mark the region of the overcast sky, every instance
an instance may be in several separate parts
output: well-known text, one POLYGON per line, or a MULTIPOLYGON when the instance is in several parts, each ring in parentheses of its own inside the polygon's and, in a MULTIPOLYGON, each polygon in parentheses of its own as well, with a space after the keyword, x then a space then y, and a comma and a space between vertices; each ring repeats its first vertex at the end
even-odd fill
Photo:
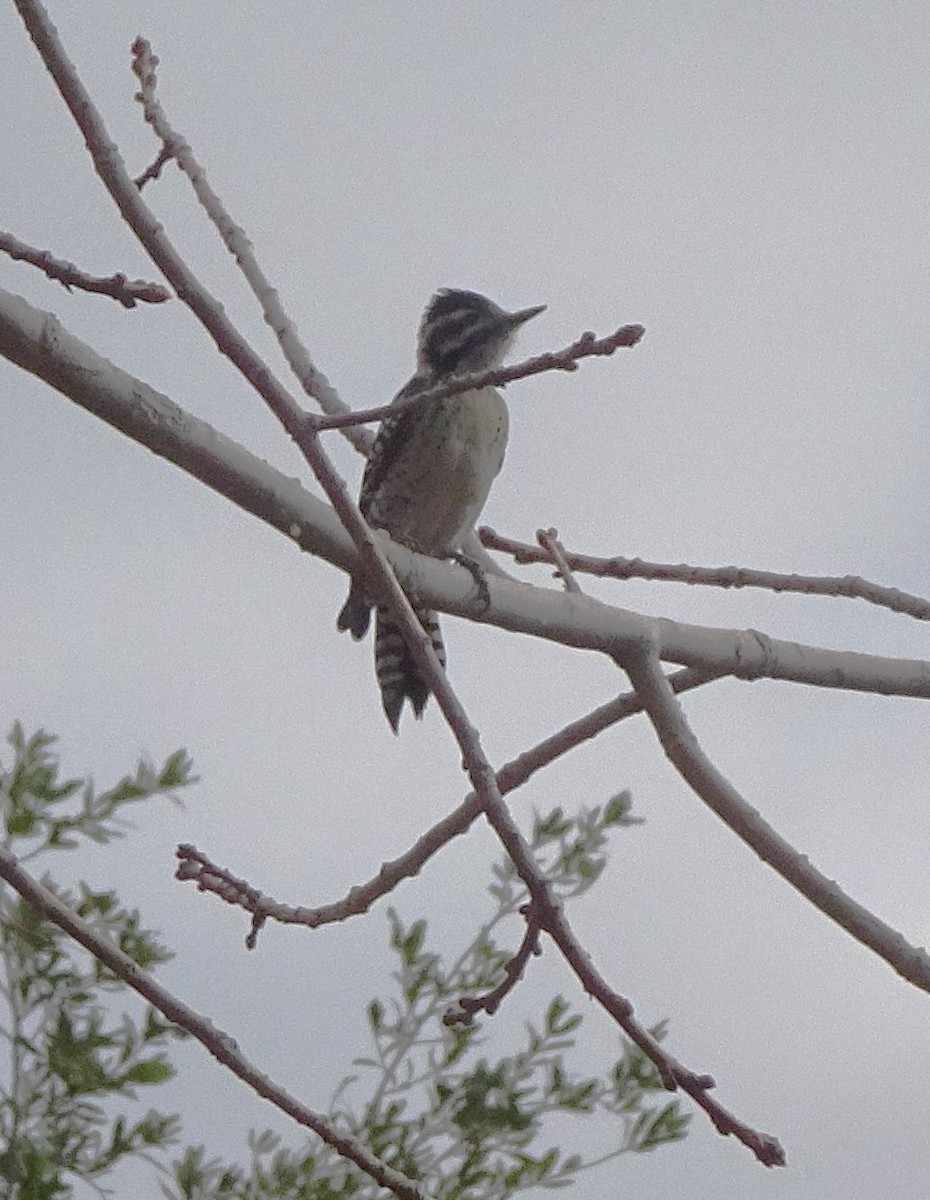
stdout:
MULTIPOLYGON (((527 354, 636 320, 648 330, 637 349, 509 388, 511 447, 484 519, 523 540, 553 524, 571 549, 663 560, 866 577, 928 596, 929 195, 930 7, 923 3, 342 3, 83 3, 49 10, 134 173, 156 150, 135 103, 128 47, 143 32, 161 57, 160 97, 251 240, 317 362, 352 406, 386 401, 411 373, 419 313, 437 286, 474 287, 508 307, 549 306, 520 336, 527 354)), ((242 915, 173 881, 173 847, 188 840, 281 900, 314 905, 341 895, 458 802, 465 790, 452 741, 435 710, 391 736, 372 679, 371 648, 335 634, 345 578, 8 364, 0 363, 0 721, 57 731, 67 769, 109 784, 144 752, 157 759, 186 744, 203 778, 184 810, 154 804, 121 847, 61 859, 58 877, 114 884, 179 953, 162 977, 310 1104, 321 1108, 363 1042, 364 1002, 390 990, 383 905, 365 920, 315 933, 269 928, 249 955, 242 915)), ((734 840, 672 771, 642 719, 574 753, 513 797, 514 811, 598 803, 627 786, 646 825, 618 836, 610 870, 571 915, 606 975, 649 1023, 668 1016, 672 1052, 717 1079, 720 1101, 783 1142, 789 1167, 768 1172, 696 1113, 687 1143, 581 1178, 571 1194, 860 1200, 923 1195, 930 1170, 930 1000, 830 923, 734 840)), ((728 680, 686 701, 704 746, 754 806, 829 876, 920 946, 930 929, 929 711, 923 702, 728 680)), ((0 222, 21 238, 96 271, 155 277, 94 175, 80 139, 9 3, 0 6, 0 222)), ((177 301, 148 311, 63 291, 23 265, 0 261, 0 280, 199 417, 317 490, 277 425, 177 301)), ((623 688, 614 669, 590 656, 445 618, 450 673, 497 764, 623 688)), ((641 611, 846 649, 927 658, 926 627, 858 602, 590 582, 591 593, 641 611)), ((392 898, 408 919, 429 913, 445 945, 461 944, 481 918, 494 840, 475 829, 392 898)), ((242 1158, 246 1129, 284 1122, 193 1046, 167 1102, 185 1109, 187 1138, 242 1158)), ((278 355, 250 298, 176 170, 145 193, 178 245, 277 369, 278 355)), ((585 1060, 592 1068, 616 1053, 609 1022, 586 1004, 585 1060)), ((578 991, 549 950, 526 992, 578 991)), ((331 434, 334 454, 354 483, 361 462, 331 434)))

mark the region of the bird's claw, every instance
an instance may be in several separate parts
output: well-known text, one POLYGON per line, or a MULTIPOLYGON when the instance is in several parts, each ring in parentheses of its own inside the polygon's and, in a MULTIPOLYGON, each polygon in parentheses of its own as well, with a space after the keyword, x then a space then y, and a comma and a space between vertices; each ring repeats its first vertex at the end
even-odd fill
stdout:
POLYGON ((479 562, 465 553, 458 551, 453 556, 454 560, 471 574, 477 590, 481 614, 485 613, 490 608, 491 600, 489 587, 485 570, 479 562))

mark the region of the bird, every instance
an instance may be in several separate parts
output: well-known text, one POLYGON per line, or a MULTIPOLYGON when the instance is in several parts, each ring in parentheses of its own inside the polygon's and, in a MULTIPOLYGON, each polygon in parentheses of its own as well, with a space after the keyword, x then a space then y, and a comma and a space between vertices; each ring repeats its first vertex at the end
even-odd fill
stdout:
MULTIPOLYGON (((503 462, 508 437, 508 410, 500 393, 490 386, 407 407, 385 417, 378 429, 362 479, 359 507, 367 522, 416 552, 440 558, 460 557, 464 540, 472 530, 503 462)), ((439 290, 427 304, 418 331, 416 373, 396 395, 393 404, 459 375, 499 367, 512 345, 518 328, 545 309, 545 304, 510 312, 474 291, 447 288, 439 290)), ((430 692, 389 609, 377 605, 375 625, 375 671, 387 720, 396 735, 405 699, 420 719, 430 692)), ((361 580, 353 576, 348 598, 338 617, 337 627, 359 641, 368 631, 372 605, 361 580)), ((437 616, 431 609, 414 604, 416 614, 444 668, 446 656, 437 616)))

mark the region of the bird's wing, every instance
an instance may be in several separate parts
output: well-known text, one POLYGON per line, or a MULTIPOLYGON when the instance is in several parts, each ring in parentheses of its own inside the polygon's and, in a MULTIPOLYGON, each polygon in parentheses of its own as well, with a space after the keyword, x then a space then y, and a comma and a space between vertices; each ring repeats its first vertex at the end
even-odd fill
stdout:
MULTIPOLYGON (((367 517, 372 497, 377 493, 383 481, 390 473, 416 425, 420 414, 417 408, 409 408, 397 414, 385 417, 380 425, 363 474, 359 503, 362 514, 367 517)), ((428 380, 421 376, 415 376, 396 394, 393 405, 428 386, 428 380)))

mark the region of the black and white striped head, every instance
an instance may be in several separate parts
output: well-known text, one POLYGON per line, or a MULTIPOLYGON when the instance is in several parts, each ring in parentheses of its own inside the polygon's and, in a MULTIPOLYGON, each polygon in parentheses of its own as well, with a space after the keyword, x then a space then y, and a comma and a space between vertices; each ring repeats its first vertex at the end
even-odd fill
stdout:
POLYGON ((545 304, 509 313, 480 294, 464 290, 444 289, 434 295, 424 313, 418 335, 418 372, 423 375, 439 377, 491 369, 501 364, 520 325, 545 310, 545 304))

